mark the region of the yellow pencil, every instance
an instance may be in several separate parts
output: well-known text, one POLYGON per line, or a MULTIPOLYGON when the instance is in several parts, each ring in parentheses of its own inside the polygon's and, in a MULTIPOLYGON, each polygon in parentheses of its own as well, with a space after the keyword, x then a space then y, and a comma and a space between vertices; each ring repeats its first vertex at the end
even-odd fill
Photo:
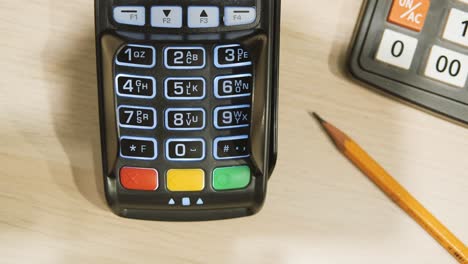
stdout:
POLYGON ((331 124, 327 122, 315 113, 311 113, 319 122, 341 152, 386 194, 419 224, 453 256, 462 264, 468 264, 468 250, 465 245, 438 220, 402 186, 388 173, 354 141, 344 133, 331 124))

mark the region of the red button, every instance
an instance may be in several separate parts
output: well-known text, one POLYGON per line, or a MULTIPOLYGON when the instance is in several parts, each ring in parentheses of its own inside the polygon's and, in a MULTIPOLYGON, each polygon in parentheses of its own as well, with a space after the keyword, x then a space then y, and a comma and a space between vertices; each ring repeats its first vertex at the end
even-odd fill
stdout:
POLYGON ((120 169, 120 181, 122 186, 127 189, 132 190, 136 190, 153 191, 157 189, 159 184, 158 181, 158 171, 154 169, 140 168, 129 167, 125 167, 120 169))

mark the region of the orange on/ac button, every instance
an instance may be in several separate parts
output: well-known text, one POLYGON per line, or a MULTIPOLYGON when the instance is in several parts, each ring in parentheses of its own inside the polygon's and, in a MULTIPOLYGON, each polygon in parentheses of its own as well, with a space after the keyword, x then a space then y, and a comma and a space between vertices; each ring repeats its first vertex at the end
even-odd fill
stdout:
POLYGON ((409 29, 416 31, 421 31, 425 23, 426 18, 430 7, 430 0, 393 0, 393 2, 388 20, 390 22, 409 29))

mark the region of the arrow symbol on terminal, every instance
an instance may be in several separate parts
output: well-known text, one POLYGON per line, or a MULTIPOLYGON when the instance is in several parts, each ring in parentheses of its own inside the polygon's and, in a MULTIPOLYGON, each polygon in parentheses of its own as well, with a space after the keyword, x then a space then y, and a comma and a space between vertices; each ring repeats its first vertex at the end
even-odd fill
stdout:
POLYGON ((206 11, 207 10, 203 10, 200 15, 200 17, 208 17, 208 15, 206 11))
POLYGON ((170 205, 175 205, 175 200, 171 198, 168 203, 170 205))
POLYGON ((168 9, 164 10, 163 11, 164 14, 167 18, 169 16, 172 10, 166 10, 168 9))

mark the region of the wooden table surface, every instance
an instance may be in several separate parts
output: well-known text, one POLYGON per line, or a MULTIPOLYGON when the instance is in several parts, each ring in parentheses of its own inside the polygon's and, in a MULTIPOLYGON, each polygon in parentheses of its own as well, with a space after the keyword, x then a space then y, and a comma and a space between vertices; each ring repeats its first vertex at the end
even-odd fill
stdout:
POLYGON ((351 36, 362 4, 361 0, 335 0, 331 1, 283 0, 279 162, 269 185, 268 199, 263 210, 253 217, 217 222, 181 223, 138 221, 117 217, 107 208, 102 192, 94 47, 93 0, 31 0, 21 4, 15 0, 2 0, 0 4, 0 125, 0 263, 172 263, 323 263, 327 264, 350 263, 423 263, 428 264, 457 263, 437 243, 385 196, 365 177, 337 152, 307 112, 315 110, 350 134, 365 148, 463 241, 468 241, 468 129, 362 86, 349 78, 344 66, 351 36))

